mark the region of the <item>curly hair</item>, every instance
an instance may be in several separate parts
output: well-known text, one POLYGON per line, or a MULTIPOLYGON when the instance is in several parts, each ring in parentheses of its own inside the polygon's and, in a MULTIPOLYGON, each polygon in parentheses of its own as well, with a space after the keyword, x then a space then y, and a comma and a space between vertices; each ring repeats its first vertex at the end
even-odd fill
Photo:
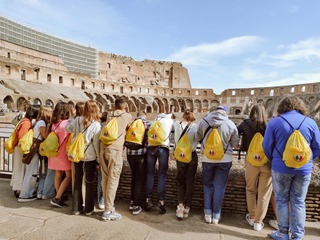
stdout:
POLYGON ((278 106, 277 113, 278 111, 278 115, 288 112, 292 110, 295 110, 306 116, 308 112, 308 110, 304 102, 299 98, 295 96, 288 96, 290 97, 285 97, 280 103, 278 106))
POLYGON ((64 120, 69 118, 70 116, 70 108, 68 104, 69 103, 62 102, 58 102, 57 105, 56 105, 52 115, 51 123, 54 124, 58 123, 60 120, 64 120))

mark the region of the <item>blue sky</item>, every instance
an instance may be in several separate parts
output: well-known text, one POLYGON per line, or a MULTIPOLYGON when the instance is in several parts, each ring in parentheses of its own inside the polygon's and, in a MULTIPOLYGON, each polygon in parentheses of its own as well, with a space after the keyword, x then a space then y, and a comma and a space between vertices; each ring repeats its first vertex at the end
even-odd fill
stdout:
POLYGON ((193 88, 211 88, 218 94, 225 89, 232 88, 244 88, 274 86, 316 82, 320 82, 320 30, 319 26, 320 18, 320 0, 270 0, 266 1, 248 0, 200 0, 196 1, 182 0, 86 0, 0 0, 0 10, 2 15, 19 20, 40 29, 60 36, 96 46, 99 50, 132 57, 137 60, 149 59, 173 61, 179 61, 188 69, 193 88))

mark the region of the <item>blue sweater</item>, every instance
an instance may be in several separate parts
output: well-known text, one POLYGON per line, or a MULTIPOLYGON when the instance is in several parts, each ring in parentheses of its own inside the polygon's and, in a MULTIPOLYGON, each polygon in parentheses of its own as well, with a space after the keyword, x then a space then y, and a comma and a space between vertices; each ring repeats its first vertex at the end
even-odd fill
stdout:
POLYGON ((316 123, 312 119, 307 117, 301 126, 299 130, 300 132, 305 138, 310 147, 312 156, 310 161, 306 164, 299 168, 293 168, 287 167, 282 159, 282 154, 285 148, 286 143, 288 139, 292 132, 299 127, 305 116, 301 114, 295 110, 293 110, 280 115, 284 118, 295 128, 294 130, 285 120, 280 117, 277 117, 270 120, 267 126, 263 142, 263 148, 267 158, 271 161, 272 165, 272 170, 283 173, 288 174, 306 175, 311 173, 312 169, 312 160, 317 157, 320 153, 320 135, 318 127, 316 123), (278 151, 276 150, 275 146, 277 147, 278 151), (279 151, 281 155, 277 152, 279 151))

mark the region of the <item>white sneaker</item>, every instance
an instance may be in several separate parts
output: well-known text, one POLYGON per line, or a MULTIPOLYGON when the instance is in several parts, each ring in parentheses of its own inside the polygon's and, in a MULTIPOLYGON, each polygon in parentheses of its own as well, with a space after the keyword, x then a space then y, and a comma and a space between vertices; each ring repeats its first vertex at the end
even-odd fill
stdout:
POLYGON ((264 224, 262 221, 259 225, 259 223, 254 223, 254 228, 252 228, 256 231, 260 231, 264 226, 264 224))
POLYGON ((211 224, 212 222, 212 215, 210 214, 206 214, 204 215, 205 221, 206 223, 211 224))
POLYGON ((178 204, 176 212, 176 216, 177 218, 182 219, 184 214, 184 207, 180 208, 179 209, 179 205, 178 204))
POLYGON ((120 220, 122 217, 122 215, 117 213, 115 211, 113 212, 108 212, 110 213, 104 212, 103 211, 102 218, 104 220, 108 221, 112 220, 110 221, 120 220))
POLYGON ((37 199, 40 200, 42 199, 42 194, 37 194, 37 199))
POLYGON ((278 221, 276 220, 270 220, 269 223, 269 225, 277 230, 278 230, 278 221))
POLYGON ((221 217, 217 218, 213 218, 212 220, 213 224, 218 224, 221 219, 221 217))
POLYGON ((185 209, 187 208, 183 208, 183 218, 188 218, 189 213, 190 209, 191 208, 185 209))
POLYGON ((250 215, 248 212, 248 215, 247 213, 245 217, 250 226, 254 226, 255 219, 250 219, 250 215))

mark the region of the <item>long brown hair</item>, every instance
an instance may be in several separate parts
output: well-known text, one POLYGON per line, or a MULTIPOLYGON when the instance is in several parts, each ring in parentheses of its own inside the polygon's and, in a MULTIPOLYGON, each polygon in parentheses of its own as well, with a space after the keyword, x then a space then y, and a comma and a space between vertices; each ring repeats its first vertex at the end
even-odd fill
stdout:
POLYGON ((301 113, 301 114, 306 116, 308 112, 308 110, 304 102, 299 98, 295 96, 288 96, 290 97, 286 97, 279 103, 277 111, 279 115, 288 112, 292 110, 296 110, 301 113))
POLYGON ((93 121, 99 121, 99 109, 95 101, 93 100, 89 100, 85 102, 84 113, 84 121, 83 119, 84 128, 88 127, 89 123, 91 123, 93 121))
POLYGON ((265 130, 267 125, 266 118, 266 112, 264 106, 260 104, 257 104, 253 106, 250 112, 249 118, 253 121, 253 130, 256 131, 265 130))
POLYGON ((58 123, 60 120, 64 120, 69 118, 70 114, 70 108, 68 103, 62 102, 58 102, 53 112, 51 123, 54 124, 58 123))
POLYGON ((76 116, 74 117, 83 116, 84 112, 84 110, 85 102, 78 102, 75 107, 76 112, 76 116))
POLYGON ((192 122, 196 120, 194 116, 193 112, 192 112, 188 109, 186 110, 185 111, 183 115, 183 118, 188 122, 192 122))
POLYGON ((51 122, 52 114, 53 111, 51 107, 47 106, 41 106, 39 110, 38 117, 37 115, 36 121, 43 120, 46 124, 51 122))

